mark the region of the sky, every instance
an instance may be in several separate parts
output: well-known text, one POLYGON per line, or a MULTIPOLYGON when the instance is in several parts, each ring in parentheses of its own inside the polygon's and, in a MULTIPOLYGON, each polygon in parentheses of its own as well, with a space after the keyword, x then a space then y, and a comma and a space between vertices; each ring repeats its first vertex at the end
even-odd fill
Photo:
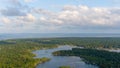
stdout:
POLYGON ((120 0, 0 0, 0 33, 120 33, 120 0))

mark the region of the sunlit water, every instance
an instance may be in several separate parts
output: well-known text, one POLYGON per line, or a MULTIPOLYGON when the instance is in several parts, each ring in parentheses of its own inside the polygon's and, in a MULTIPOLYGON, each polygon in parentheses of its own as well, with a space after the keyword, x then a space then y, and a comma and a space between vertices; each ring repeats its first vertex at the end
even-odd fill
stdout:
POLYGON ((35 58, 40 58, 44 57, 51 58, 51 60, 49 61, 38 65, 36 68, 59 68, 61 66, 71 66, 73 68, 98 68, 98 67, 93 65, 87 64, 82 61, 80 57, 70 56, 72 57, 68 56, 54 56, 53 57, 52 52, 60 50, 70 50, 74 47, 69 46, 65 45, 67 46, 61 46, 57 48, 44 50, 39 50, 32 52, 37 55, 35 58))
POLYGON ((113 49, 107 51, 114 52, 120 53, 120 49, 115 50, 113 49))

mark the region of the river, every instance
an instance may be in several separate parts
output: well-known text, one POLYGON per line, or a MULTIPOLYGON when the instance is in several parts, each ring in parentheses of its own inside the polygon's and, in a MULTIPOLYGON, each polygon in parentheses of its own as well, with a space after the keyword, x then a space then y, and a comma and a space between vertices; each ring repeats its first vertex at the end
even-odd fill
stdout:
POLYGON ((40 58, 44 57, 51 58, 51 60, 47 62, 40 64, 38 64, 36 68, 59 68, 61 66, 71 66, 71 68, 98 68, 98 67, 93 65, 87 64, 85 62, 84 63, 80 57, 72 56, 53 56, 52 53, 53 52, 60 50, 70 50, 74 47, 66 45, 65 46, 61 46, 57 48, 43 50, 39 50, 32 52, 37 55, 35 58, 40 58))

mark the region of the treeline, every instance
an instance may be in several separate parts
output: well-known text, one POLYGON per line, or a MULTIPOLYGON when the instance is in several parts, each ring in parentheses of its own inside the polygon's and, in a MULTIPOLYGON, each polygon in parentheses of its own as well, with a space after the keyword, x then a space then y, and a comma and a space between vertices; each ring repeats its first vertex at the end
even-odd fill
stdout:
POLYGON ((57 45, 55 44, 60 45, 66 45, 64 44, 70 45, 74 45, 86 48, 114 48, 115 49, 120 48, 120 38, 113 37, 109 37, 108 39, 108 37, 104 38, 100 37, 90 37, 86 38, 88 37, 84 37, 78 38, 80 37, 76 38, 78 37, 72 37, 68 38, 49 38, 35 39, 22 39, 18 41, 22 41, 35 42, 41 44, 50 44, 57 45))
MULTIPOLYGON (((87 48, 93 48, 91 49, 96 48, 120 48, 120 38, 76 38, 70 37, 72 38, 44 38, 38 39, 40 38, 24 39, 16 39, 6 40, 0 41, 0 68, 34 68, 37 64, 42 62, 43 61, 45 61, 45 57, 44 60, 42 59, 38 59, 32 58, 36 55, 32 54, 33 49, 34 50, 36 50, 44 48, 53 48, 58 46, 59 45, 73 45, 82 47, 87 48)), ((47 58, 46 59, 47 61, 47 58)))
POLYGON ((67 50, 57 51, 53 53, 53 55, 58 56, 77 56, 82 58, 83 60, 84 61, 89 64, 91 64, 99 66, 99 68, 120 68, 120 53, 112 52, 110 52, 102 50, 90 49, 86 49, 74 48, 71 50, 67 50))

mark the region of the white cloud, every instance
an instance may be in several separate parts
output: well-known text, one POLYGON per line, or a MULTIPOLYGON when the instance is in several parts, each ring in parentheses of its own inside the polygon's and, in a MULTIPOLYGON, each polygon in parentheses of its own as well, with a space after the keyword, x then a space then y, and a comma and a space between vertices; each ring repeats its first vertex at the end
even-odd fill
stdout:
POLYGON ((118 25, 118 24, 120 21, 120 14, 115 12, 119 12, 118 9, 112 8, 105 8, 95 7, 91 8, 86 6, 81 6, 67 5, 68 6, 64 6, 64 9, 63 7, 62 11, 52 14, 50 14, 54 12, 49 13, 51 12, 48 12, 50 11, 44 10, 44 13, 43 10, 40 10, 40 12, 39 10, 35 13, 42 15, 42 14, 47 16, 44 16, 44 19, 43 17, 41 21, 43 22, 42 20, 45 19, 43 20, 48 20, 46 21, 48 22, 44 21, 45 22, 47 23, 50 22, 54 24, 57 23, 55 24, 60 24, 61 27, 61 24, 66 25, 85 26, 93 26, 91 25, 96 26, 100 26, 98 27, 103 26, 111 26, 118 25), (113 11, 114 9, 114 13, 113 11), (40 13, 38 13, 39 11, 40 13))
POLYGON ((6 17, 2 17, 0 20, 1 23, 11 23, 11 20, 10 19, 6 17))
POLYGON ((61 10, 62 11, 54 12, 42 9, 36 8, 32 9, 32 12, 27 13, 24 15, 11 16, 8 17, 4 15, 5 16, 1 17, 0 22, 5 23, 6 27, 11 26, 11 28, 16 27, 17 29, 18 25, 20 30, 20 27, 26 29, 24 28, 29 29, 37 29, 35 28, 42 30, 48 30, 48 31, 50 30, 55 31, 53 30, 57 31, 61 30, 62 31, 66 30, 65 31, 69 30, 73 31, 72 30, 78 31, 82 29, 82 30, 87 29, 95 30, 97 29, 99 30, 104 29, 102 30, 107 29, 118 29, 120 25, 120 8, 108 8, 96 7, 80 6, 82 5, 77 6, 73 5, 68 5, 64 6, 61 10))
POLYGON ((2 23, 2 26, 1 27, 7 28, 8 27, 12 29, 13 28, 18 28, 29 27, 33 27, 33 25, 36 21, 36 17, 31 14, 27 14, 26 16, 19 16, 13 17, 9 18, 11 17, 6 17, 4 16, 0 18, 0 23, 2 23))
POLYGON ((26 16, 20 16, 16 18, 19 20, 20 20, 28 22, 33 22, 37 19, 31 14, 27 14, 26 16))

